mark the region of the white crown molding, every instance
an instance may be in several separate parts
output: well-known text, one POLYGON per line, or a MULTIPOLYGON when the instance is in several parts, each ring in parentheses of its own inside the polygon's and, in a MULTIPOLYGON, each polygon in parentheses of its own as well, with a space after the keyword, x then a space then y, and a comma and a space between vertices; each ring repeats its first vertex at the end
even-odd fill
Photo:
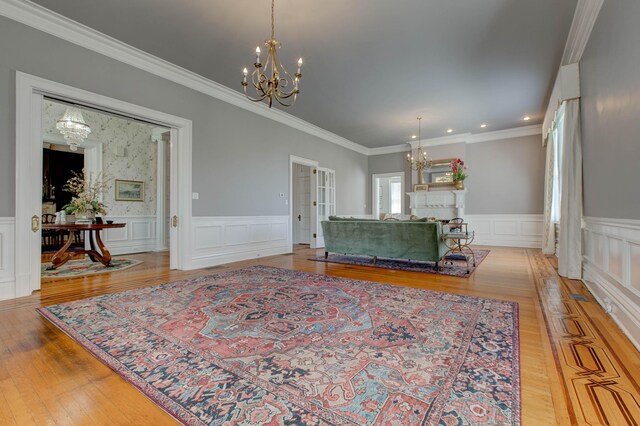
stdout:
POLYGON ((597 18, 603 4, 605 0, 578 0, 578 2, 563 54, 562 60, 562 64, 566 65, 579 62, 581 59, 597 18))
POLYGON ((504 139, 514 138, 538 135, 542 135, 542 125, 538 124, 539 125, 533 125, 517 127, 515 128, 502 130, 471 135, 467 140, 467 143, 473 143, 486 142, 504 139))
POLYGON ((394 153, 403 152, 408 152, 412 149, 410 143, 406 143, 404 144, 396 145, 379 147, 375 148, 370 148, 367 154, 370 156, 390 154, 394 153))
POLYGON ((27 0, 0 0, 0 14, 8 18, 67 41, 163 78, 208 95, 238 107, 349 149, 366 155, 370 149, 277 109, 270 109, 266 105, 250 101, 240 93, 225 86, 124 43, 27 0))
MULTIPOLYGON (((542 134, 542 125, 530 125, 508 129, 477 134, 467 133, 422 140, 420 144, 424 147, 430 147, 462 143, 468 144, 473 143, 487 142, 505 139, 522 137, 542 134)), ((389 154, 403 152, 407 152, 417 147, 418 141, 412 141, 401 145, 396 145, 369 149, 367 154, 368 156, 389 154)))

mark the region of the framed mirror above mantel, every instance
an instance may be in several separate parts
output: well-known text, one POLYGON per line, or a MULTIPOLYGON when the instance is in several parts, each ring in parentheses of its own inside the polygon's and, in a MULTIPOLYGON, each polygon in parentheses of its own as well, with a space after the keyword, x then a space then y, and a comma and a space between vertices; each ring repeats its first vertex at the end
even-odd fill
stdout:
POLYGON ((453 180, 453 173, 451 169, 451 163, 457 160, 457 158, 447 158, 443 159, 433 160, 429 169, 425 171, 425 181, 428 182, 424 185, 415 185, 413 190, 417 192, 422 191, 434 191, 462 189, 465 187, 457 187, 453 180))

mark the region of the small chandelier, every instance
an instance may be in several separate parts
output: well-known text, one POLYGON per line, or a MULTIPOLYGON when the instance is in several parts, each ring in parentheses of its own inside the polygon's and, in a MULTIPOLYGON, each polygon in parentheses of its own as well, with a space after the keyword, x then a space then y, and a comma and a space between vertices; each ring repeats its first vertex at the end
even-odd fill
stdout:
POLYGON ((247 82, 248 72, 247 68, 243 68, 243 79, 242 84, 244 93, 248 98, 256 103, 268 98, 268 104, 271 109, 274 99, 281 105, 288 107, 293 105, 296 101, 299 90, 299 81, 301 77, 302 57, 297 61, 297 71, 293 77, 288 73, 278 58, 277 51, 282 45, 275 39, 274 14, 275 0, 272 0, 271 15, 271 38, 265 42, 268 52, 267 57, 264 64, 261 63, 260 53, 261 55, 260 46, 256 47, 256 60, 254 64, 255 69, 251 74, 251 83, 257 94, 256 98, 250 97, 247 93, 247 86, 250 84, 247 82), (268 76, 269 71, 271 75, 268 76))
POLYGON ((421 131, 421 123, 422 117, 418 116, 417 118, 419 122, 418 141, 418 146, 415 153, 415 156, 412 156, 411 153, 407 153, 407 162, 409 163, 412 170, 416 170, 418 175, 418 185, 425 185, 424 175, 423 173, 425 169, 430 169, 432 166, 432 159, 427 156, 426 150, 423 150, 420 143, 421 131))
POLYGON ((57 130, 62 134, 70 147, 71 151, 77 151, 77 147, 86 139, 91 132, 91 128, 86 123, 83 117, 80 109, 73 107, 67 107, 63 116, 60 120, 57 121, 56 126, 57 130))

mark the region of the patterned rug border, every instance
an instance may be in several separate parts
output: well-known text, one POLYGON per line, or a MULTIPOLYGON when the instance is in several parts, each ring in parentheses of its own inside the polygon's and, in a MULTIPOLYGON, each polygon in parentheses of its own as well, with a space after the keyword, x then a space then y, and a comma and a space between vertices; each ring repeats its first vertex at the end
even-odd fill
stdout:
MULTIPOLYGON (((68 279, 75 278, 86 277, 108 273, 118 272, 126 270, 144 263, 144 261, 134 259, 125 257, 123 258, 114 258, 113 261, 126 261, 133 262, 129 265, 116 269, 110 269, 107 267, 105 267, 101 270, 97 270, 94 272, 83 273, 74 275, 73 274, 65 275, 46 275, 44 265, 43 263, 42 274, 42 279, 53 280, 68 279)), ((88 258, 80 260, 81 259, 71 260, 66 264, 61 267, 64 267, 73 262, 91 262, 88 258)), ((50 265, 50 262, 45 263, 50 265)))
MULTIPOLYGON (((177 404, 168 404, 165 406, 163 400, 166 399, 165 395, 156 389, 152 387, 145 381, 134 375, 124 374, 122 373, 129 370, 121 364, 121 362, 111 356, 105 351, 99 348, 92 342, 80 334, 76 332, 47 309, 47 307, 40 307, 36 309, 43 317, 49 321, 66 335, 77 343, 84 349, 128 383, 132 385, 141 393, 163 411, 179 422, 187 425, 200 424, 204 425, 205 423, 196 418, 183 407, 177 404), (170 409, 171 406, 176 406, 186 413, 185 419, 181 418, 179 413, 175 412, 170 409)), ((82 300, 94 299, 101 296, 96 296, 82 300)), ((118 292, 112 294, 122 293, 126 292, 118 292)), ((157 287, 164 284, 162 284, 152 287, 157 287)))
MULTIPOLYGON (((476 266, 471 268, 470 272, 458 274, 454 273, 447 273, 446 269, 439 271, 434 270, 435 266, 434 262, 418 261, 411 261, 400 259, 393 259, 380 257, 377 264, 372 264, 372 257, 361 255, 343 255, 334 253, 330 253, 328 259, 324 259, 324 255, 308 258, 308 260, 319 262, 368 267, 390 270, 398 270, 412 272, 425 273, 434 275, 449 276, 464 278, 469 278, 486 258, 490 254, 491 250, 481 249, 473 250, 476 255, 476 266), (350 257, 365 260, 370 260, 370 263, 363 263, 351 262, 345 259, 339 258, 350 257), (407 267, 388 267, 384 262, 406 263, 407 267)), ((464 266, 454 266, 457 268, 464 270, 464 266)), ((462 264, 462 260, 456 259, 455 261, 462 264)))
MULTIPOLYGON (((97 359, 102 362, 121 378, 132 385, 162 410, 179 422, 186 425, 206 425, 183 406, 172 401, 156 388, 150 386, 148 382, 129 372, 128 367, 92 342, 52 313, 48 308, 58 305, 63 305, 74 302, 67 302, 59 304, 39 307, 35 310, 97 359), (177 408, 175 411, 170 407, 177 408)), ((512 354, 513 386, 519 390, 512 397, 512 405, 513 419, 518 419, 517 425, 522 424, 522 398, 520 356, 519 315, 519 303, 514 301, 491 298, 481 297, 429 289, 418 289, 422 292, 434 294, 451 295, 482 301, 505 303, 511 305, 512 311, 513 328, 512 337, 514 350, 512 354)), ((388 287, 407 287, 401 285, 341 277, 262 265, 257 265, 235 270, 197 277, 199 279, 221 278, 246 271, 263 270, 294 272, 301 275, 339 281, 346 281, 352 284, 388 287)), ((194 278, 180 280, 162 283, 150 286, 96 296, 79 300, 91 300, 119 294, 137 294, 151 292, 166 286, 192 283, 194 278)), ((265 389, 269 393, 277 395, 279 393, 265 389)), ((324 410, 323 406, 318 408, 324 410)))

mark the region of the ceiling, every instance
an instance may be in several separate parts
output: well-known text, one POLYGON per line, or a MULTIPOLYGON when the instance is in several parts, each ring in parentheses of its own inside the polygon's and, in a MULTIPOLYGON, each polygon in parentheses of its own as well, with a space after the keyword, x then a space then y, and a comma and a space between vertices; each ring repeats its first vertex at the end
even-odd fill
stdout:
MULTIPOLYGON (((276 37, 283 45, 279 55, 286 68, 293 72, 297 57, 305 59, 298 103, 285 111, 361 145, 371 148, 405 143, 417 132, 417 115, 422 115, 422 138, 448 136, 447 129, 453 129, 452 134, 500 130, 542 122, 546 105, 561 58, 577 0, 315 0, 276 0, 276 37), (527 122, 522 120, 526 114, 533 118, 527 122)), ((241 92, 242 67, 252 65, 256 45, 261 45, 270 33, 270 0, 32 0, 41 5, 140 49, 241 92)))

